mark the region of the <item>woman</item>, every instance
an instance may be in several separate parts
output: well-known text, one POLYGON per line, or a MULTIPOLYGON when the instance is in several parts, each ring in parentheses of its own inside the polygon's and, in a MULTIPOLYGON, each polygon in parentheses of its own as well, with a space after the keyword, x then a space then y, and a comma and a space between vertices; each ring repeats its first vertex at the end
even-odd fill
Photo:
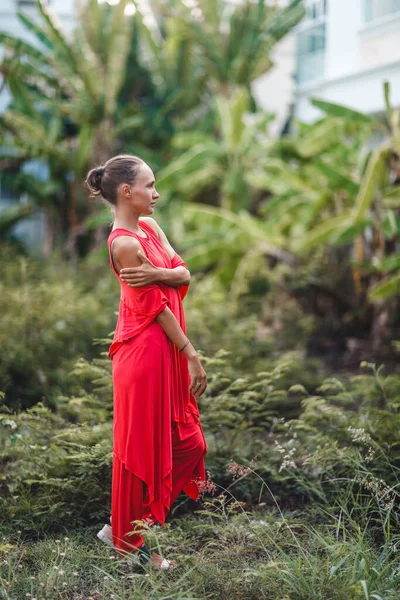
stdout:
POLYGON ((153 214, 158 196, 152 169, 137 156, 121 155, 109 159, 103 166, 90 170, 85 182, 94 196, 101 196, 113 206, 115 218, 108 240, 110 264, 120 283, 121 293, 118 320, 109 353, 112 363, 114 405, 111 528, 107 524, 97 536, 112 545, 120 555, 139 550, 139 555, 155 568, 172 568, 176 564, 149 551, 133 521, 143 520, 149 524, 164 523, 172 504, 182 490, 196 500, 205 481, 204 457, 207 450, 196 401, 207 387, 206 374, 195 350, 187 337, 182 301, 188 290, 190 274, 183 260, 174 251, 160 227, 149 215, 153 214))

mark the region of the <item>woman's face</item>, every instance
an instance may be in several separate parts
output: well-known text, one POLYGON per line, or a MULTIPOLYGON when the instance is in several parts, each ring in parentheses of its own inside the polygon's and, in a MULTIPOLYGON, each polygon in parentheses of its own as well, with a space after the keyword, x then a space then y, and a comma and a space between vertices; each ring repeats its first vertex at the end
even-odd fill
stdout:
POLYGON ((138 214, 151 215, 154 211, 156 201, 159 197, 159 195, 155 188, 155 178, 151 169, 147 164, 143 164, 133 185, 123 184, 121 191, 125 197, 138 214))

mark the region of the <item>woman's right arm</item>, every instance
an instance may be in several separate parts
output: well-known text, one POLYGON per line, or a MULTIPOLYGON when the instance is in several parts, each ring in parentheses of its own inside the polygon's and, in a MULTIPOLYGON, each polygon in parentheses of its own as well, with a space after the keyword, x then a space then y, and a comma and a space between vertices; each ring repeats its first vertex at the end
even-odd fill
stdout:
MULTIPOLYGON (((123 267, 138 266, 142 264, 137 254, 138 250, 141 249, 141 245, 136 239, 129 236, 119 236, 114 241, 112 251, 115 250, 112 254, 117 272, 123 267)), ((203 368, 197 353, 193 346, 189 342, 182 352, 188 360, 188 367, 191 381, 189 388, 189 392, 196 398, 202 395, 207 386, 206 373, 203 368)), ((187 337, 180 326, 173 312, 166 306, 155 318, 168 337, 179 349, 186 343, 187 337)), ((139 288, 132 288, 142 292, 147 289, 154 288, 155 292, 158 286, 153 285, 139 288)))

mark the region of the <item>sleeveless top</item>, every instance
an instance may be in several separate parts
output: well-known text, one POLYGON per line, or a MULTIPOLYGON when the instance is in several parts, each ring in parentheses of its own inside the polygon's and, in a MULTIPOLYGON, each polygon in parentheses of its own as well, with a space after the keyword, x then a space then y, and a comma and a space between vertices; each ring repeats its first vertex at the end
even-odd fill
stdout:
POLYGON ((134 237, 139 240, 143 252, 156 267, 169 268, 174 268, 178 266, 188 267, 177 252, 171 260, 153 228, 143 221, 139 221, 141 230, 147 233, 147 238, 123 228, 117 228, 111 232, 108 238, 108 244, 110 265, 120 283, 120 302, 117 323, 112 343, 107 354, 111 359, 124 342, 140 334, 168 304, 186 335, 186 329, 182 301, 188 290, 188 285, 173 287, 160 283, 134 288, 122 281, 114 266, 111 250, 114 239, 121 235, 134 237))

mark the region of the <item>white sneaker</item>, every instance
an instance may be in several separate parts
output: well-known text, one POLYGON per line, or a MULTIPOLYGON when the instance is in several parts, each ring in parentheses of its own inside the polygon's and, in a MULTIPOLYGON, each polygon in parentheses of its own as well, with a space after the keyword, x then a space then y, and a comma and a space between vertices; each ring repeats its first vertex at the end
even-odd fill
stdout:
MULTIPOLYGON (((110 525, 107 524, 97 533, 97 537, 112 548, 115 549, 112 540, 112 530, 110 525)), ((128 553, 126 554, 127 563, 131 565, 144 566, 140 559, 139 553, 132 553, 134 554, 128 553)), ((168 570, 174 568, 172 564, 173 561, 163 558, 159 566, 154 568, 162 570, 168 570)))
POLYGON ((114 545, 112 541, 112 530, 110 525, 106 524, 97 534, 97 537, 102 541, 108 545, 113 549, 114 549, 114 545))

